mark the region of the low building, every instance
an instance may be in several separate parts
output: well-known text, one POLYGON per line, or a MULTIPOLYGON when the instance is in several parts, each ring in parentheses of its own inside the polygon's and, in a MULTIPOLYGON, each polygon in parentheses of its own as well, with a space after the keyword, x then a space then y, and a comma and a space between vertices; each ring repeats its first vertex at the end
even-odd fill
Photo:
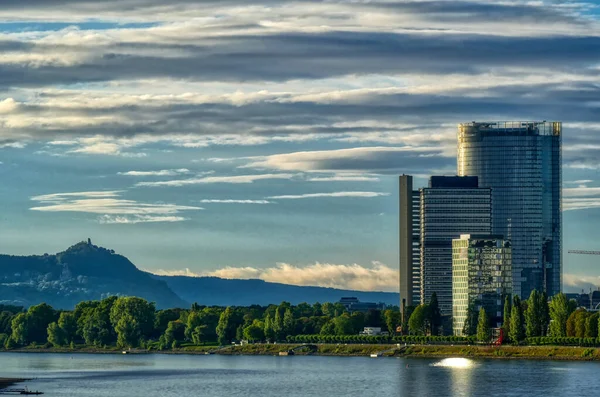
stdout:
POLYGON ((385 336, 390 334, 386 331, 382 331, 380 327, 364 327, 363 331, 358 334, 362 335, 375 336, 380 336, 378 335, 385 336))
POLYGON ((349 313, 358 312, 363 312, 365 313, 370 310, 385 310, 387 306, 383 303, 365 302, 360 302, 358 298, 354 297, 342 297, 339 302, 339 303, 343 305, 349 313))
POLYGON ((490 326, 495 327, 501 326, 504 301, 507 295, 512 295, 512 256, 511 243, 501 236, 487 235, 472 235, 466 234, 457 239, 453 239, 452 258, 453 266, 452 270, 453 322, 453 334, 459 336, 463 336, 463 329, 470 307, 477 312, 483 307, 490 318, 490 326))

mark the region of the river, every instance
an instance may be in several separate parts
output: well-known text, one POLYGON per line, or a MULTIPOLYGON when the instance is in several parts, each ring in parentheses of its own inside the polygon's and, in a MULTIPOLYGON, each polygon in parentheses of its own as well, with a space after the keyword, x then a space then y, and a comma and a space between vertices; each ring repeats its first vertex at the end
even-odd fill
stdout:
POLYGON ((31 353, 0 353, 0 377, 24 377, 36 379, 26 383, 30 390, 41 390, 48 396, 141 397, 199 396, 208 397, 239 396, 284 397, 328 396, 524 396, 591 396, 600 394, 600 364, 587 362, 527 361, 519 360, 421 359, 298 356, 284 357, 261 356, 137 355, 111 355, 31 353))

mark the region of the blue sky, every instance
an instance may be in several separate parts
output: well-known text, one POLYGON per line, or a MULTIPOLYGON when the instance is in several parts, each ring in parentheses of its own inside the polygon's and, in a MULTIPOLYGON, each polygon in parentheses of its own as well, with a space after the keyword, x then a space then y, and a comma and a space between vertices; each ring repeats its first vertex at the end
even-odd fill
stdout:
POLYGON ((600 285, 599 258, 567 255, 567 249, 600 249, 597 226, 600 222, 600 7, 593 1, 524 1, 263 1, 49 0, 3 0, 0 15, 0 252, 15 254, 56 252, 88 237, 129 257, 141 268, 167 274, 203 274, 372 290, 397 290, 397 174, 412 173, 423 186, 429 174, 455 174, 456 124, 474 120, 559 120, 564 122, 564 271, 567 290, 600 285))

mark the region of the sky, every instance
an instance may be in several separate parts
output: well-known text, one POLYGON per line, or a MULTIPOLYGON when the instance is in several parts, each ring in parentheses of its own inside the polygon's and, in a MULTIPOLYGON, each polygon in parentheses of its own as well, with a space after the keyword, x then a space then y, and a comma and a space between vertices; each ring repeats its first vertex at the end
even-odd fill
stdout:
POLYGON ((571 291, 600 286, 600 257, 566 254, 569 249, 600 250, 600 5, 595 1, 506 1, 214 0, 2 0, 0 19, 0 252, 14 255, 56 253, 87 237, 130 258, 139 268, 162 274, 208 275, 369 290, 398 291, 398 174, 413 174, 421 187, 430 175, 455 175, 457 123, 478 120, 557 120, 563 122, 564 288, 571 291))

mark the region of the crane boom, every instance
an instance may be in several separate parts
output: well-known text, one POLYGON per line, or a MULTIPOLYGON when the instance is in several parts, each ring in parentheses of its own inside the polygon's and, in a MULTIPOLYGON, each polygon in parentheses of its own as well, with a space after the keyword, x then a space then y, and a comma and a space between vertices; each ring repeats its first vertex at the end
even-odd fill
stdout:
POLYGON ((600 255, 600 251, 596 251, 580 250, 569 250, 568 253, 573 254, 593 255, 600 255))

